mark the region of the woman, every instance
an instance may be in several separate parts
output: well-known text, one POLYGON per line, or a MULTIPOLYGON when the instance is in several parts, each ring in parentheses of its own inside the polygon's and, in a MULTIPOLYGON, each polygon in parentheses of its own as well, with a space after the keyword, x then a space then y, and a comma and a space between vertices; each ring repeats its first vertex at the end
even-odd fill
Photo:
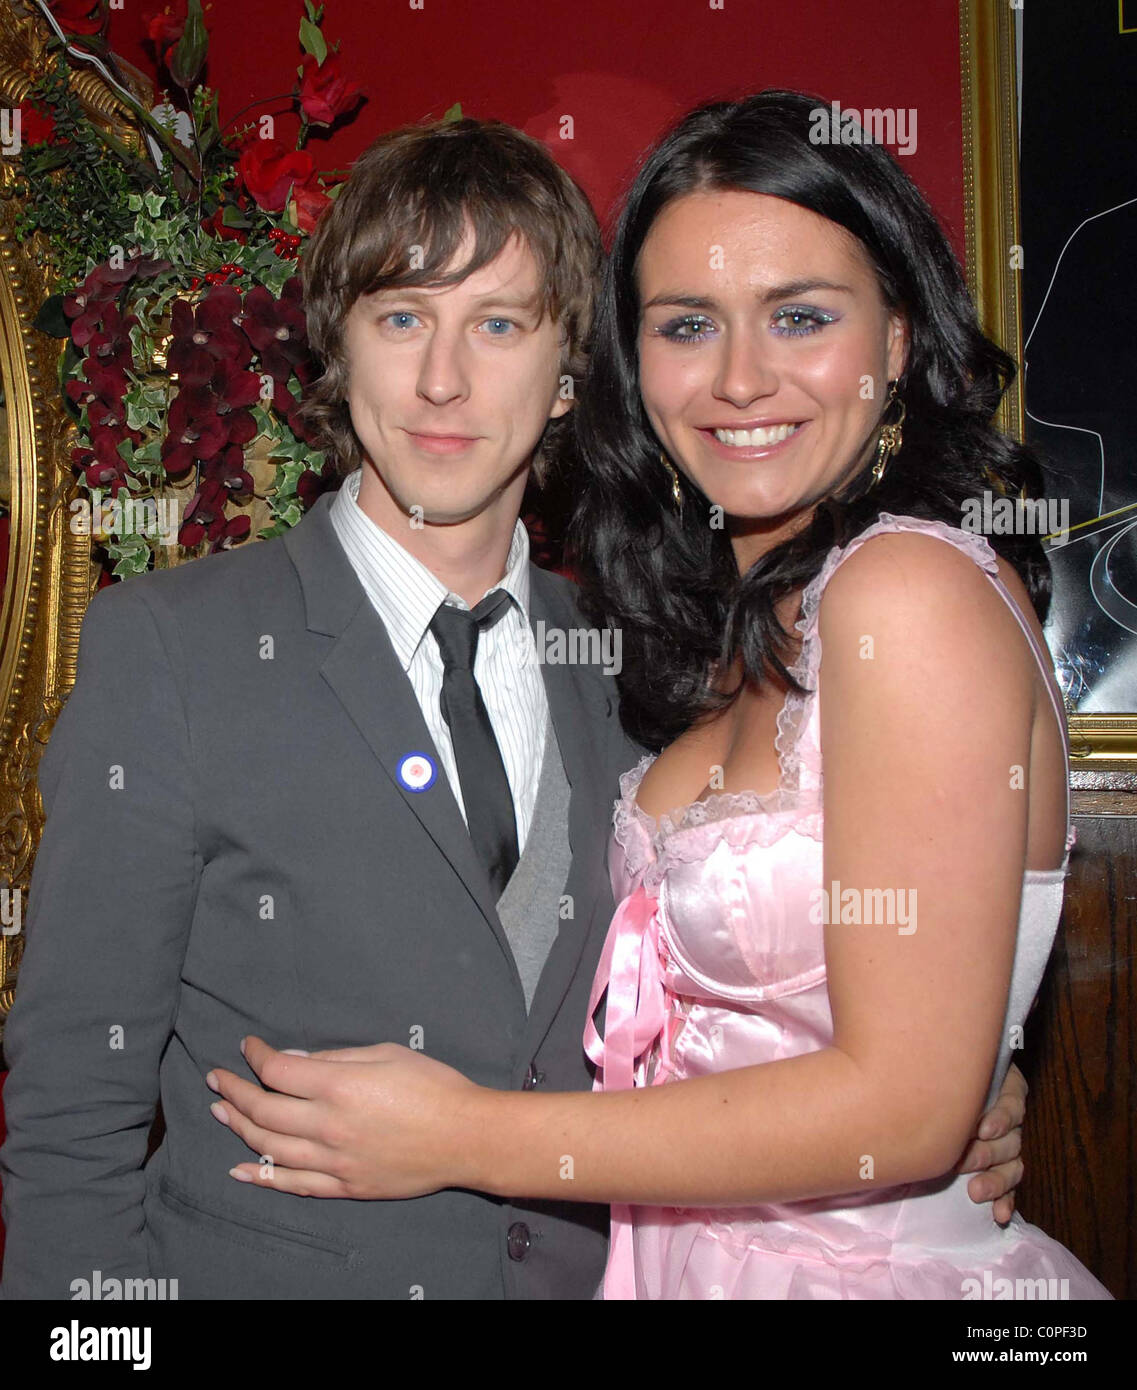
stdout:
POLYGON ((593 615, 623 628, 622 713, 633 735, 663 751, 627 774, 616 810, 612 866, 618 906, 592 997, 604 1025, 586 1034, 602 1095, 503 1093, 479 1088, 438 1062, 392 1047, 385 1106, 385 1165, 363 1196, 404 1197, 449 1187, 616 1204, 605 1297, 993 1297, 1006 1281, 1050 1279, 1049 1297, 1110 1296, 1066 1250, 1017 1217, 999 1232, 951 1173, 987 1098, 996 1094, 1054 938, 1070 844, 1064 723, 1036 612, 1048 599, 1046 562, 1037 536, 1000 537, 1000 553, 959 525, 968 498, 1038 487, 1030 455, 989 425, 1012 363, 980 333, 955 260, 922 197, 880 147, 812 143, 818 100, 772 91, 692 112, 649 155, 623 209, 602 294, 590 386, 579 417, 588 482, 576 526, 579 568, 593 615))

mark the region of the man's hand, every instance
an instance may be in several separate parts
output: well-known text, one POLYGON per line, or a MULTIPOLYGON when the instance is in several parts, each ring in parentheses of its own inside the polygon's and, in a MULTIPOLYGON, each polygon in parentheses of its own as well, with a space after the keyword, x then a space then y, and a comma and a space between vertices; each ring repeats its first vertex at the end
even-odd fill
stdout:
POLYGON ((978 1175, 968 1183, 969 1197, 978 1204, 994 1200, 993 1218, 1002 1225, 1008 1222, 1014 1210, 1014 1190, 1021 1180, 1024 1168, 1021 1158, 1022 1127, 1028 1086, 1023 1075, 1013 1063, 1009 1069, 1000 1094, 994 1105, 981 1119, 976 1140, 970 1145, 957 1170, 961 1173, 974 1172, 978 1175))
POLYGON ((482 1090, 453 1068, 400 1045, 386 1044, 300 1055, 279 1051, 253 1035, 241 1044, 247 1062, 267 1090, 222 1068, 213 1068, 205 1080, 223 1099, 212 1107, 215 1117, 234 1131, 262 1159, 229 1170, 236 1179, 304 1196, 374 1199, 414 1197, 454 1184, 462 1137, 477 1120, 467 1116, 465 1104, 482 1090))

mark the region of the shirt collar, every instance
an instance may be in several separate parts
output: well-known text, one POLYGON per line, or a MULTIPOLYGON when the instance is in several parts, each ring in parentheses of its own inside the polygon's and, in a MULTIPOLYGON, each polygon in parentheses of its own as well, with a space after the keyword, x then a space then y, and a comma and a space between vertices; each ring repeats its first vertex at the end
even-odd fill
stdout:
MULTIPOLYGON (((462 608, 470 607, 460 597, 447 590, 443 582, 360 509, 358 499, 362 467, 346 477, 329 509, 333 525, 370 599, 383 620, 401 665, 407 670, 440 603, 447 600, 462 608)), ((520 519, 516 521, 503 578, 486 590, 505 589, 517 605, 502 619, 529 622, 530 579, 529 572, 530 545, 527 531, 520 519)))

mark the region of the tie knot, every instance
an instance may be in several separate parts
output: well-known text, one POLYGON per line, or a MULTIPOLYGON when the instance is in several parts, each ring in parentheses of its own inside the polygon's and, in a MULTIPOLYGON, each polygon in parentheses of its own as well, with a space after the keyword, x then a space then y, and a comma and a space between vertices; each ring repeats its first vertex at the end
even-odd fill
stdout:
POLYGON ((430 629, 438 643, 442 656, 444 669, 462 669, 472 671, 480 631, 489 627, 503 614, 510 601, 510 594, 505 589, 495 589, 480 601, 473 610, 460 609, 443 601, 430 622, 430 629))

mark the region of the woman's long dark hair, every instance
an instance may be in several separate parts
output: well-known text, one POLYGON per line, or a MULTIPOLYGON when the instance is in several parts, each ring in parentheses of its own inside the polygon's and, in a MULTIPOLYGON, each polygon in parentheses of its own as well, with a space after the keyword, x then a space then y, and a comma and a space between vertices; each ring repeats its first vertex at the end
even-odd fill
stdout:
MULTIPOLYGON (((1027 497, 1041 495, 1041 474, 1032 452, 995 429, 992 415, 1015 371, 1013 359, 983 335, 953 252, 923 196, 881 144, 812 143, 823 99, 772 89, 735 102, 711 102, 686 115, 647 156, 622 206, 595 319, 588 385, 575 411, 583 486, 570 531, 570 550, 590 619, 622 629, 621 715, 628 732, 649 747, 660 748, 725 700, 708 689, 711 667, 741 658, 745 681, 775 678, 799 689, 786 670, 787 638, 774 610, 779 600, 815 577, 829 551, 868 528, 882 511, 960 525, 964 502, 990 493, 1027 497), (867 465, 839 497, 822 500, 808 526, 764 555, 740 577, 727 531, 710 527, 709 500, 685 477, 681 482, 686 504, 677 516, 657 440, 642 404, 638 380, 637 258, 652 224, 668 202, 702 190, 742 190, 782 197, 845 228, 857 238, 875 269, 885 303, 907 315, 909 356, 899 389, 906 408, 902 449, 872 489, 867 465)), ((1041 618, 1050 603, 1050 570, 1038 536, 1013 535, 988 538, 1020 575, 1041 618)))

